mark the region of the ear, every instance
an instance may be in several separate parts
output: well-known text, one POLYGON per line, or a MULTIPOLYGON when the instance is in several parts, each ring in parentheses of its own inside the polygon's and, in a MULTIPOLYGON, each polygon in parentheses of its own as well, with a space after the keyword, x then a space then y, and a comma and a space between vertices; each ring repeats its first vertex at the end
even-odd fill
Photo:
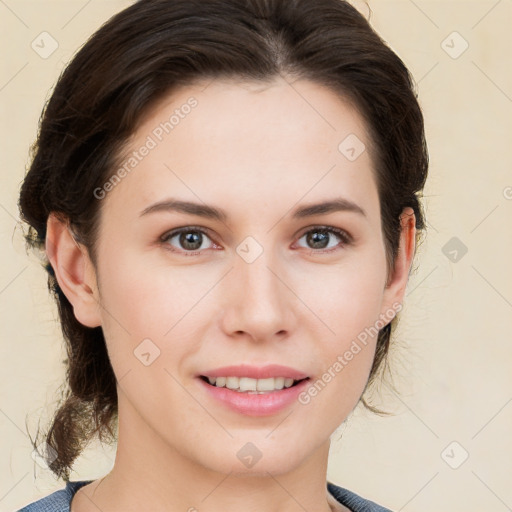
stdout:
POLYGON ((400 216, 400 226, 401 232, 398 253, 396 257, 394 266, 388 278, 384 292, 383 308, 382 313, 391 309, 397 310, 396 304, 402 304, 414 254, 416 245, 416 220, 414 210, 409 207, 405 207, 400 216))
POLYGON ((47 256, 53 268, 59 286, 73 307, 76 319, 86 327, 95 327, 101 325, 99 294, 97 286, 96 274, 86 248, 78 243, 70 230, 69 223, 58 218, 54 213, 50 213, 47 223, 47 230, 45 246, 47 256))

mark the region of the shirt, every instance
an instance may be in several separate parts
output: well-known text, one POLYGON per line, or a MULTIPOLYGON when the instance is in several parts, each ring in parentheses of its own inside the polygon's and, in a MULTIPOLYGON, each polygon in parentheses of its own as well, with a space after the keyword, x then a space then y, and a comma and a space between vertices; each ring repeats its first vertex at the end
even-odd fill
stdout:
MULTIPOLYGON (((87 484, 91 483, 91 481, 78 481, 72 482, 68 481, 64 489, 59 490, 49 495, 22 508, 17 512, 70 512, 70 504, 73 497, 78 490, 87 484)), ((371 501, 367 500, 348 490, 327 481, 327 488, 331 495, 340 503, 354 512, 391 512, 390 510, 379 505, 371 501)))

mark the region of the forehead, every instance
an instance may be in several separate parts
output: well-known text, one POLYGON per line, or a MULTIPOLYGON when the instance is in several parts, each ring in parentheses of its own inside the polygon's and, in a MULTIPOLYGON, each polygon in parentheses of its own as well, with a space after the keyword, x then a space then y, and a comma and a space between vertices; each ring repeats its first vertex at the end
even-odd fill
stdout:
POLYGON ((362 117, 352 105, 326 87, 304 80, 289 83, 280 78, 271 83, 216 80, 183 87, 169 94, 146 114, 130 141, 117 170, 124 168, 123 177, 107 197, 110 208, 135 209, 139 212, 151 203, 169 196, 215 204, 223 203, 225 209, 232 207, 238 215, 253 206, 289 208, 303 198, 305 202, 341 195, 363 204, 370 215, 378 214, 375 203, 378 199, 370 150, 370 143, 362 117))

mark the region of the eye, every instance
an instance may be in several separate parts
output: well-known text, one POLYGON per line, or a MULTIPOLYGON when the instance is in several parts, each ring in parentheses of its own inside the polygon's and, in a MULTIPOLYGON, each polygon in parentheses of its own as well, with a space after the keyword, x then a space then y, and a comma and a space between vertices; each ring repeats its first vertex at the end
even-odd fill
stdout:
MULTIPOLYGON (((188 256, 194 256, 199 255, 201 251, 218 247, 214 244, 206 231, 202 228, 191 226, 174 230, 163 235, 160 239, 167 249, 188 256), (206 241, 210 240, 210 246, 206 241)), ((343 230, 337 228, 326 226, 317 226, 306 231, 299 239, 299 241, 304 238, 309 246, 299 246, 310 249, 315 253, 329 252, 333 252, 339 248, 352 244, 352 237, 343 230), (335 242, 337 237, 338 243, 335 242)))
POLYGON ((302 235, 299 240, 305 238, 308 245, 304 248, 312 249, 316 252, 322 252, 322 250, 327 250, 324 252, 332 252, 338 247, 340 248, 351 244, 352 240, 351 236, 343 230, 337 228, 325 226, 318 226, 309 230, 302 235), (335 238, 342 242, 335 243, 335 238))
POLYGON ((211 240, 206 231, 200 228, 189 226, 189 227, 177 229, 166 234, 161 237, 161 241, 165 243, 170 250, 176 252, 184 252, 187 256, 196 255, 198 251, 205 250, 213 247, 204 246, 205 239, 211 240), (175 243, 177 243, 178 247, 171 241, 175 238, 175 243))

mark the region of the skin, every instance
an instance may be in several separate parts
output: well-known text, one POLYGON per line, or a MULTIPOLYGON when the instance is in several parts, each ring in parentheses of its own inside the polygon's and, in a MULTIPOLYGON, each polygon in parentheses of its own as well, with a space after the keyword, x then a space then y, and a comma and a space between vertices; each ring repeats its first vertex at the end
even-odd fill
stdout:
POLYGON ((415 248, 415 220, 411 208, 404 209, 399 253, 392 273, 388 277, 377 190, 369 149, 350 162, 337 147, 351 133, 371 147, 362 118, 352 106, 327 88, 302 79, 290 85, 281 78, 267 84, 218 80, 178 89, 147 114, 132 138, 127 152, 140 148, 154 129, 192 96, 199 104, 103 199, 97 267, 93 266, 86 249, 74 241, 66 224, 51 215, 48 222, 47 253, 63 291, 73 305, 77 320, 90 327, 102 326, 119 390, 119 437, 115 464, 109 475, 82 488, 72 502, 72 512, 107 511, 258 511, 279 512, 346 510, 325 491, 330 437, 356 406, 367 382, 375 350, 376 336, 307 404, 293 403, 288 409, 267 417, 251 417, 228 410, 205 393, 195 376, 207 369, 246 362, 256 365, 279 363, 304 371, 314 383, 345 352, 355 338, 402 300, 415 248), (229 217, 222 221, 168 211, 139 216, 149 205, 170 197, 223 208, 229 217), (326 200, 343 196, 363 208, 365 216, 347 210, 293 220, 291 214, 296 207, 326 200), (198 252, 180 243, 180 237, 159 241, 166 232, 191 225, 208 231, 198 252), (354 239, 346 245, 331 232, 326 253, 305 235, 319 225, 345 229, 354 239), (160 356, 147 367, 134 356, 134 350, 147 337, 160 349, 160 356), (248 264, 235 250, 248 235, 256 239, 264 251, 256 260, 248 264), (249 469, 238 459, 237 452, 249 441, 261 451, 261 459, 249 469))

